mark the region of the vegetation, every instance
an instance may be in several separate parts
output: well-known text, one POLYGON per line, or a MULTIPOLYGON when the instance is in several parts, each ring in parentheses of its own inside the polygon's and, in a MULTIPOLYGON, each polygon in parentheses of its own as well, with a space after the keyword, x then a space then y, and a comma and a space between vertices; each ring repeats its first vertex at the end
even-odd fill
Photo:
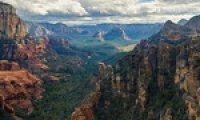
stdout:
MULTIPOLYGON (((80 105, 83 100, 88 96, 95 86, 93 83, 92 79, 95 74, 97 70, 97 66, 98 62, 108 60, 111 56, 116 55, 113 59, 108 61, 111 63, 116 59, 120 59, 121 55, 117 55, 119 51, 111 45, 107 44, 100 45, 98 43, 94 46, 88 46, 84 48, 77 47, 71 46, 65 49, 59 48, 54 49, 57 54, 52 56, 49 52, 42 57, 46 58, 49 69, 47 72, 32 68, 32 71, 40 77, 44 81, 43 86, 45 90, 43 99, 39 101, 34 101, 34 109, 33 114, 27 115, 25 111, 17 110, 16 115, 25 119, 26 120, 70 120, 71 114, 74 110, 74 108, 80 105), (51 81, 48 76, 59 76, 60 80, 58 81, 51 81), (82 65, 72 64, 70 63, 76 60, 80 60, 82 65), (63 51, 76 51, 74 55, 63 51), (82 55, 85 53, 89 53, 87 52, 91 53, 91 58, 86 55, 82 55), (77 51, 81 51, 82 54, 77 54, 77 51)), ((21 63, 25 67, 29 67, 28 63, 21 63)))

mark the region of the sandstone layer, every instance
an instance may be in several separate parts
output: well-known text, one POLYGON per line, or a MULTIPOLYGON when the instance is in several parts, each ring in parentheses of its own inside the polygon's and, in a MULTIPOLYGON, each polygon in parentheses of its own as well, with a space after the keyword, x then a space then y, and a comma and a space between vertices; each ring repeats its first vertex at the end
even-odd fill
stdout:
POLYGON ((43 90, 41 87, 41 80, 37 77, 26 70, 20 67, 17 63, 13 62, 10 62, 6 60, 1 60, 0 63, 0 104, 2 108, 8 112, 13 113, 14 113, 16 108, 19 108, 27 110, 30 114, 33 110, 33 108, 32 101, 34 99, 41 99, 43 90))
POLYGON ((0 39, 15 39, 19 40, 24 38, 25 37, 27 33, 27 29, 25 24, 23 20, 21 20, 21 18, 16 15, 16 9, 10 5, 0 2, 0 39))

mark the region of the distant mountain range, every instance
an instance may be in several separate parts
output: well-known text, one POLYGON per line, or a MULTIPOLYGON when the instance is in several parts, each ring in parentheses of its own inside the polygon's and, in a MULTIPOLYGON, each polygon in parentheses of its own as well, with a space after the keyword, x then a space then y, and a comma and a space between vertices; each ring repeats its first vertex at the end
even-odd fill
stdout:
POLYGON ((88 25, 72 26, 68 26, 64 24, 60 23, 55 24, 47 23, 37 23, 27 22, 28 27, 28 31, 30 34, 30 35, 38 37, 39 36, 46 36, 44 35, 50 36, 48 35, 55 36, 65 36, 70 38, 77 37, 87 36, 90 37, 95 37, 96 39, 101 41, 103 40, 121 39, 123 39, 128 40, 126 39, 134 40, 138 40, 149 37, 150 36, 158 32, 162 28, 163 24, 157 24, 159 23, 153 24, 106 24, 88 25), (99 33, 103 33, 104 34, 102 37, 102 34, 97 34, 99 33))

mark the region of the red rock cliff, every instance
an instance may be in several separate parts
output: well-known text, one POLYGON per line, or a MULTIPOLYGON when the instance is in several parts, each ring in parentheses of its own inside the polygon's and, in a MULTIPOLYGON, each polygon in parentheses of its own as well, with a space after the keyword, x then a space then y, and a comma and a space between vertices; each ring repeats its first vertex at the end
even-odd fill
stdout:
POLYGON ((23 39, 25 36, 27 32, 27 29, 25 24, 16 14, 16 9, 14 8, 10 5, 0 2, 0 38, 3 39, 23 39))
POLYGON ((42 95, 43 90, 41 87, 41 80, 26 70, 21 68, 17 63, 13 62, 9 62, 6 60, 1 60, 0 63, 0 105, 3 109, 4 110, 10 113, 14 113, 16 108, 19 108, 27 110, 30 114, 32 112, 33 108, 32 103, 32 99, 40 99, 42 98, 41 93, 42 95))

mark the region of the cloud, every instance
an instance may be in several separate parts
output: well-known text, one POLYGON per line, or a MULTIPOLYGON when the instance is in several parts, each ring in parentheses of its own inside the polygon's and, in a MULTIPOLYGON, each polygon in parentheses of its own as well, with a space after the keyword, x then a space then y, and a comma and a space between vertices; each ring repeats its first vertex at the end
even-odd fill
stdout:
POLYGON ((180 4, 193 3, 199 3, 199 0, 154 0, 159 2, 162 3, 176 4, 180 4))
POLYGON ((188 19, 191 17, 200 13, 200 0, 0 0, 1 1, 11 4, 17 8, 18 13, 23 19, 28 20, 40 21, 63 22, 67 24, 90 24, 110 22, 119 23, 146 23, 159 22, 163 22, 169 19, 174 20, 172 21, 177 21, 182 18, 188 19))
POLYGON ((131 14, 133 15, 138 8, 136 7, 138 7, 134 1, 132 0, 80 0, 80 2, 87 11, 93 15, 131 15, 131 14))
POLYGON ((1 1, 11 4, 18 9, 18 10, 21 14, 32 15, 32 16, 39 15, 56 15, 57 13, 64 14, 67 16, 83 16, 88 14, 84 8, 81 5, 78 1, 72 0, 0 0, 1 1))

